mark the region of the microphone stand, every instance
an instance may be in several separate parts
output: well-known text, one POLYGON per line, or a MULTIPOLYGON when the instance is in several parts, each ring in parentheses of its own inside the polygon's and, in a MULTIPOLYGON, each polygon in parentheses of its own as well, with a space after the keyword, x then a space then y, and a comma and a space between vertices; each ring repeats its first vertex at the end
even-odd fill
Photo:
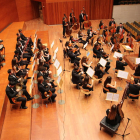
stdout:
POLYGON ((114 133, 123 137, 123 139, 124 140, 124 137, 130 134, 130 133, 125 134, 125 132, 128 126, 128 124, 131 119, 127 118, 128 120, 128 121, 123 134, 122 135, 117 133, 114 133))
POLYGON ((62 75, 66 72, 64 71, 70 72, 70 71, 65 69, 65 57, 63 44, 63 40, 59 39, 60 43, 62 43, 63 53, 63 59, 64 65, 63 74, 62 75))

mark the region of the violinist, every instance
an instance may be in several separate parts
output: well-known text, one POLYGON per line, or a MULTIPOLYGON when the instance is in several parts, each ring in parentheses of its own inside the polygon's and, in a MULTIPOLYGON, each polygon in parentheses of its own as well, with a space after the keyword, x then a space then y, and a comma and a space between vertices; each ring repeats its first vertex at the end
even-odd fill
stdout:
POLYGON ((102 29, 104 29, 104 22, 103 24, 102 19, 99 24, 99 28, 102 29))
POLYGON ((81 60, 81 64, 83 68, 84 73, 86 73, 87 70, 90 66, 91 68, 92 61, 89 65, 88 63, 89 59, 88 60, 87 56, 83 56, 81 60))
POLYGON ((121 70, 125 70, 125 66, 129 65, 124 61, 121 60, 123 60, 122 57, 118 57, 120 58, 117 58, 116 64, 116 68, 114 69, 121 70))
POLYGON ((119 23, 121 24, 117 27, 116 32, 118 35, 119 33, 120 43, 124 42, 123 41, 125 32, 123 28, 122 23, 119 23))
MULTIPOLYGON (((83 48, 84 46, 87 42, 81 38, 85 37, 84 36, 84 35, 80 29, 78 33, 79 43, 82 43, 83 44, 83 48)), ((86 49, 86 48, 85 47, 85 49, 86 49)))
POLYGON ((133 40, 132 36, 130 32, 128 32, 126 39, 126 44, 127 42, 129 46, 133 49, 134 45, 133 44, 133 40))
POLYGON ((81 25, 83 24, 83 28, 84 30, 84 26, 83 21, 84 23, 84 15, 83 10, 81 10, 81 14, 79 16, 80 26, 80 30, 82 30, 81 25))
POLYGON ((92 31, 92 26, 90 27, 90 29, 87 30, 87 35, 89 36, 87 38, 86 41, 89 42, 89 39, 91 39, 91 45, 93 45, 93 40, 94 40, 94 38, 93 35, 97 35, 96 31, 92 31), (91 38, 92 38, 92 39, 91 38))
POLYGON ((76 53, 80 53, 80 47, 79 49, 78 45, 76 45, 76 41, 77 43, 78 39, 74 39, 73 36, 70 36, 68 47, 72 47, 75 52, 76 53), (71 42, 71 43, 70 44, 70 42, 71 42), (73 44, 72 45, 72 43, 73 43, 73 44))
POLYGON ((111 38, 110 39, 110 43, 113 48, 112 51, 112 52, 117 51, 115 52, 120 52, 121 54, 119 42, 119 38, 117 38, 117 35, 116 37, 114 33, 113 33, 111 38), (113 46, 114 46, 115 47, 113 47, 113 46))
POLYGON ((120 123, 121 119, 121 117, 118 109, 116 105, 114 103, 111 107, 111 109, 107 109, 106 111, 107 117, 106 118, 106 122, 111 125, 118 125, 116 124, 120 123))
POLYGON ((109 26, 113 26, 116 27, 116 23, 115 22, 113 17, 109 23, 109 26))
POLYGON ((63 20, 63 38, 66 38, 65 34, 66 32, 66 28, 67 24, 66 21, 66 17, 64 15, 63 20))

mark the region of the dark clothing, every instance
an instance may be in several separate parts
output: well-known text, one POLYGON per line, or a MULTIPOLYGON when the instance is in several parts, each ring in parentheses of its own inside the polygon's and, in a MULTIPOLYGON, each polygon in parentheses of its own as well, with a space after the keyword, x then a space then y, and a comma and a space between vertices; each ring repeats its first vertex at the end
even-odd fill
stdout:
POLYGON ((125 61, 125 63, 120 61, 116 61, 116 68, 114 69, 121 70, 125 70, 125 67, 123 67, 128 65, 125 61))
POLYGON ((123 27, 118 26, 116 30, 117 35, 120 31, 120 29, 121 27, 123 31, 123 27))
MULTIPOLYGON (((92 30, 88 29, 87 32, 88 36, 86 40, 86 42, 89 42, 89 38, 90 39, 94 36, 92 35, 97 35, 93 32, 91 35, 90 32, 92 30)), ((91 41, 91 45, 93 45, 93 43, 94 37, 91 41)))
MULTIPOLYGON (((109 92, 117 93, 117 89, 109 87, 104 87, 109 90, 109 92)), ((106 93, 107 91, 103 89, 103 92, 106 93)))
POLYGON ((136 76, 140 76, 140 71, 138 67, 135 69, 135 71, 134 75, 136 76))
POLYGON ((99 79, 103 77, 104 73, 99 69, 98 70, 96 66, 95 69, 95 74, 98 78, 99 79))
MULTIPOLYGON (((120 123, 121 119, 120 115, 118 114, 120 113, 117 113, 115 119, 113 120, 111 120, 107 117, 106 118, 106 122, 111 125, 115 125, 119 123, 120 123)), ((109 109, 107 109, 106 112, 106 113, 108 117, 109 111, 109 109)))
POLYGON ((82 79, 85 78, 83 76, 78 73, 80 72, 78 72, 73 69, 72 74, 72 81, 75 85, 76 84, 82 83, 82 79))
POLYGON ((82 65, 84 73, 85 72, 86 74, 86 72, 88 68, 89 67, 83 66, 85 65, 82 65))
POLYGON ((84 37, 78 34, 79 42, 80 44, 81 42, 84 46, 86 43, 86 41, 81 38, 84 37))
POLYGON ((97 58, 101 58, 102 56, 102 52, 101 51, 96 49, 96 47, 93 48, 93 54, 94 52, 97 56, 97 58))
MULTIPOLYGON (((136 84, 129 84, 129 90, 128 88, 127 93, 128 97, 129 95, 130 94, 138 95, 139 94, 140 86, 136 84)), ((132 99, 138 99, 140 97, 129 97, 132 99)))
POLYGON ((65 36, 66 28, 65 24, 66 26, 66 24, 64 20, 63 21, 63 36, 65 36))
POLYGON ((100 26, 103 26, 103 23, 100 22, 99 27, 100 29, 104 29, 100 26))
POLYGON ((89 84, 85 84, 81 87, 83 87, 83 89, 88 89, 89 91, 93 91, 93 85, 91 88, 86 86, 88 85, 92 86, 89 84))
POLYGON ((109 23, 109 27, 110 26, 113 24, 111 23, 116 24, 115 21, 110 21, 109 23))
MULTIPOLYGON (((79 15, 80 28, 81 31, 81 26, 84 21, 83 17, 84 19, 84 14, 83 13, 79 15)), ((83 25, 83 30, 84 28, 84 23, 83 25)))

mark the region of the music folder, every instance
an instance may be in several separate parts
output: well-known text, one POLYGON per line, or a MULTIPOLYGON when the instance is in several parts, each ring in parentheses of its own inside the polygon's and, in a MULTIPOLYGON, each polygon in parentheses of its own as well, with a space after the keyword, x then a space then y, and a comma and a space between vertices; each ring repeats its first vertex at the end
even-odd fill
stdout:
POLYGON ((104 68, 107 62, 105 59, 101 58, 99 62, 104 68))
POLYGON ((139 64, 140 62, 140 58, 136 58, 135 63, 135 64, 139 64))
POLYGON ((123 70, 118 70, 118 72, 117 77, 125 79, 127 79, 128 75, 128 72, 122 71, 123 70))
POLYGON ((106 100, 110 101, 114 101, 118 102, 119 98, 119 94, 108 92, 107 91, 106 100))
POLYGON ((54 65, 56 68, 57 70, 60 64, 60 62, 56 59, 54 63, 54 65))
POLYGON ((93 77, 93 76, 95 72, 91 67, 89 67, 86 73, 91 77, 93 77))
POLYGON ((61 74, 62 70, 62 66, 61 65, 57 71, 57 75, 59 76, 61 74))
POLYGON ((51 48, 53 48, 54 44, 54 40, 51 45, 51 48))
POLYGON ((118 58, 123 57, 123 54, 116 52, 115 52, 113 57, 115 58, 120 57, 118 58))

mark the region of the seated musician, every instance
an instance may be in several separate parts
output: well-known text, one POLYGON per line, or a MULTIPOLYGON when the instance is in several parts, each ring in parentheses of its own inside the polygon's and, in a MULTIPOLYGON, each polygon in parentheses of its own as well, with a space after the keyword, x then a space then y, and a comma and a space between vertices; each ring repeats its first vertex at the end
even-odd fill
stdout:
POLYGON ((109 43, 109 36, 110 34, 107 26, 105 26, 103 31, 103 35, 104 41, 105 43, 109 43))
POLYGON ((72 72, 72 80, 73 84, 77 84, 77 86, 78 90, 80 85, 81 86, 83 82, 83 80, 81 80, 85 77, 82 76, 83 72, 79 70, 81 69, 77 66, 76 65, 72 72))
POLYGON ((87 42, 81 38, 85 37, 84 36, 84 35, 80 29, 78 33, 79 43, 82 43, 83 45, 84 46, 87 42))
POLYGON ((76 57, 80 55, 80 53, 75 54, 73 49, 70 47, 68 53, 69 58, 70 56, 71 62, 72 63, 73 63, 79 67, 79 61, 82 59, 78 57, 76 57))
MULTIPOLYGON (((138 85, 138 79, 134 79, 134 84, 129 83, 129 87, 127 91, 127 96, 128 96, 130 95, 128 94, 139 95, 140 87, 140 85, 138 85)), ((132 99, 138 99, 139 97, 140 96, 136 97, 131 97, 132 101, 135 101, 132 99)))
POLYGON ((44 99, 48 97, 46 94, 46 91, 49 95, 50 91, 52 93, 51 98, 50 96, 48 100, 52 100, 52 102, 53 102, 57 101, 55 99, 57 95, 52 91, 50 86, 44 84, 43 81, 44 81, 43 76, 40 76, 37 78, 38 82, 38 89, 41 93, 42 95, 42 99, 44 99))
POLYGON ((19 96, 19 93, 20 89, 16 89, 15 85, 17 84, 13 81, 9 82, 9 83, 6 88, 6 93, 9 99, 11 104, 15 104, 16 100, 17 102, 22 101, 20 108, 23 109, 27 109, 28 107, 26 105, 26 101, 28 101, 33 99, 35 97, 31 97, 29 93, 28 93, 26 89, 22 89, 23 93, 26 97, 26 98, 21 96, 20 94, 19 96), (26 99, 27 97, 27 100, 26 99))
POLYGON ((95 65, 94 71, 95 69, 95 74, 93 75, 97 76, 98 79, 101 79, 99 82, 100 84, 102 81, 102 79, 101 78, 103 77, 104 73, 103 67, 98 63, 96 67, 95 65))
MULTIPOLYGON (((24 46, 26 42, 25 40, 22 40, 19 33, 15 34, 17 35, 17 42, 19 42, 24 46)), ((16 48, 17 50, 17 45, 16 48)))
POLYGON ((29 39, 29 42, 30 48, 33 44, 31 37, 30 39, 27 37, 24 36, 21 29, 17 30, 19 31, 20 36, 22 40, 27 41, 29 39))
POLYGON ((89 42, 89 38, 90 40, 92 37, 91 44, 92 46, 93 44, 93 40, 94 40, 93 36, 98 34, 96 32, 92 30, 92 26, 91 25, 90 29, 87 30, 87 34, 88 36, 86 40, 86 42, 89 42))
POLYGON ((104 22, 103 24, 102 19, 99 24, 99 28, 102 29, 104 29, 104 22))
POLYGON ((116 124, 120 123, 121 119, 121 117, 117 107, 114 103, 111 107, 111 109, 107 109, 106 111, 107 117, 106 118, 106 122, 111 125, 118 125, 116 124))
MULTIPOLYGON (((91 84, 89 84, 89 76, 85 76, 82 87, 84 89, 88 89, 89 91, 93 91, 93 85, 91 84)), ((85 94, 85 96, 90 96, 92 94, 87 94, 89 95, 85 94)))
POLYGON ((125 62, 121 60, 123 60, 121 56, 120 58, 117 58, 116 64, 116 68, 114 69, 121 70, 125 70, 125 66, 129 65, 125 62))
POLYGON ((115 34, 113 32, 111 39, 110 37, 110 42, 111 46, 115 45, 114 46, 112 50, 112 52, 117 51, 115 52, 120 52, 121 53, 120 49, 119 40, 116 36, 115 38, 115 34), (117 39, 118 39, 118 40, 117 41, 117 39))
POLYGON ((140 76, 140 63, 136 66, 134 75, 136 76, 140 76))
POLYGON ((89 65, 88 63, 89 59, 88 60, 87 56, 83 56, 81 60, 81 64, 83 68, 84 73, 86 73, 87 70, 90 66, 91 68, 92 61, 89 65))
POLYGON ((115 22, 113 17, 109 23, 109 26, 115 26, 116 28, 116 23, 115 22))
MULTIPOLYGON (((110 76, 108 76, 104 82, 104 87, 109 90, 109 92, 117 93, 116 84, 115 86, 111 84, 112 77, 110 76)), ((103 89, 104 93, 108 92, 107 91, 103 89)))
POLYGON ((133 49, 134 45, 133 44, 133 40, 132 36, 130 32, 128 32, 126 38, 126 44, 127 42, 129 46, 133 49))
POLYGON ((123 28, 122 23, 120 23, 116 30, 116 33, 120 35, 119 39, 120 37, 120 43, 122 43, 124 38, 125 33, 123 28))

